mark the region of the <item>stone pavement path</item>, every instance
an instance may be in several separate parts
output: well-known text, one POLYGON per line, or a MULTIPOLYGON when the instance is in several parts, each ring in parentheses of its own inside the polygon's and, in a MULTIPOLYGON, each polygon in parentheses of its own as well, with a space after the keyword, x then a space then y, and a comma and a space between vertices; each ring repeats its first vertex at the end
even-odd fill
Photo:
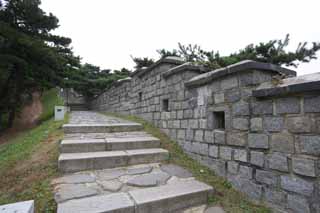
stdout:
POLYGON ((158 213, 173 212, 196 213, 219 213, 224 211, 219 207, 207 208, 208 195, 212 194, 212 187, 195 180, 190 172, 176 165, 161 163, 168 159, 169 155, 167 151, 160 148, 160 141, 142 130, 141 125, 120 119, 103 115, 98 113, 86 111, 71 112, 70 123, 64 127, 65 137, 60 146, 59 169, 65 175, 52 181, 55 191, 55 199, 58 204, 58 213, 72 213, 87 212, 98 213, 103 212, 122 213, 158 213), (81 132, 85 128, 85 133, 81 132))

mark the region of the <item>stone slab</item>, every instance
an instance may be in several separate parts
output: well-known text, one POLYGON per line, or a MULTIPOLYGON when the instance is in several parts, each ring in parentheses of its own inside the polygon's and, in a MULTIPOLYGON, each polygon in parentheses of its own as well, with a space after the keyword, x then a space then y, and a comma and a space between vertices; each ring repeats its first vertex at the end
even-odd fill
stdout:
POLYGON ((98 169, 102 169, 119 167, 127 165, 127 156, 126 152, 122 151, 111 151, 107 152, 99 152, 77 153, 64 153, 59 156, 59 170, 63 172, 75 172, 85 170, 98 169))
POLYGON ((62 153, 59 157, 59 170, 63 172, 74 172, 86 170, 99 169, 104 169, 120 167, 131 165, 149 163, 155 163, 163 161, 168 159, 169 155, 168 151, 163 149, 158 148, 156 149, 143 149, 123 151, 114 151, 98 152, 76 153, 62 153))
POLYGON ((28 200, 30 201, 26 201, 14 203, 3 205, 0 206, 0 213, 34 213, 34 201, 32 200, 28 200))
POLYGON ((141 124, 135 123, 116 123, 112 124, 64 124, 63 127, 64 133, 104 133, 117 132, 121 132, 136 131, 143 130, 143 126, 141 124))
POLYGON ((55 197, 56 202, 59 203, 63 202, 67 200, 75 199, 80 198, 92 196, 98 194, 98 190, 87 186, 84 184, 61 184, 63 185, 59 185, 55 190, 56 190, 55 197))
POLYGON ((177 182, 173 184, 169 184, 162 186, 136 190, 128 192, 136 204, 136 213, 151 213, 177 212, 190 207, 200 205, 206 203, 208 199, 208 195, 211 191, 212 187, 198 181, 194 180, 186 181, 177 182))
POLYGON ((126 151, 128 155, 128 165, 142 164, 147 163, 154 163, 164 161, 168 159, 169 158, 169 154, 167 150, 162 149, 158 148, 159 149, 148 149, 130 150, 126 151))
POLYGON ((56 184, 75 184, 86 183, 90 183, 95 182, 96 178, 92 175, 88 173, 83 173, 85 174, 77 174, 69 175, 59 178, 56 179, 51 183, 56 184))
POLYGON ((189 178, 193 176, 192 173, 191 173, 187 170, 179 166, 172 164, 164 164, 166 165, 161 165, 161 170, 171 175, 172 176, 176 176, 180 178, 189 178))
POLYGON ((88 213, 86 212, 95 213, 134 213, 134 203, 126 193, 115 193, 112 194, 97 196, 75 200, 68 201, 64 203, 58 204, 57 213, 88 213))
POLYGON ((160 140, 154 137, 132 137, 128 138, 106 138, 107 144, 107 150, 113 151, 114 150, 126 150, 139 149, 156 148, 160 146, 160 140))
POLYGON ((149 173, 153 170, 153 167, 149 166, 145 166, 143 167, 138 167, 128 168, 127 173, 129 175, 136 175, 140 174, 149 173))
POLYGON ((119 191, 123 185, 123 183, 116 179, 115 180, 103 181, 98 183, 102 186, 103 189, 108 191, 115 192, 119 191))
POLYGON ((60 145, 60 152, 63 153, 74 153, 85 152, 89 152, 106 151, 106 141, 103 139, 66 139, 68 140, 63 140, 60 145))
POLYGON ((171 176, 168 174, 164 172, 153 172, 153 173, 141 175, 133 178, 128 181, 127 184, 127 185, 131 186, 144 187, 149 187, 153 186, 162 185, 166 183, 171 176))

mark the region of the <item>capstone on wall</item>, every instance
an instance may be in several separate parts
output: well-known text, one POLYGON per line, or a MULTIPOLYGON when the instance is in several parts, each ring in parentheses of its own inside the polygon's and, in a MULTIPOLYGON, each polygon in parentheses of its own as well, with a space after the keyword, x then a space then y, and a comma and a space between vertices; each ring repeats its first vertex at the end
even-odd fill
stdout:
POLYGON ((137 71, 132 75, 132 79, 119 82, 91 102, 91 107, 95 110, 129 114, 139 116, 151 122, 178 143, 188 155, 210 168, 218 175, 227 178, 235 188, 245 193, 252 199, 266 202, 275 209, 291 212, 301 212, 320 213, 320 96, 319 89, 320 75, 316 77, 291 77, 297 74, 293 71, 269 64, 246 61, 224 68, 204 73, 205 69, 170 58, 166 58, 159 61, 153 66, 147 69, 137 71))

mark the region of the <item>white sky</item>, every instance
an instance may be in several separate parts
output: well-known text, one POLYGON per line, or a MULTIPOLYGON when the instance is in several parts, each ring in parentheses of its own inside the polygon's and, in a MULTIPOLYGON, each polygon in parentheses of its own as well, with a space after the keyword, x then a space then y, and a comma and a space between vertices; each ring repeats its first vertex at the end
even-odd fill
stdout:
MULTIPOLYGON (((287 33, 290 33, 291 42, 290 48, 295 49, 299 41, 320 41, 320 11, 320 0, 204 0, 92 0, 88 1, 70 0, 42 0, 42 7, 46 12, 51 12, 59 18, 61 27, 54 33, 72 38, 75 53, 83 58, 82 62, 88 62, 106 69, 118 69, 123 67, 132 68, 134 64, 129 55, 140 57, 146 56, 155 58, 158 56, 155 50, 163 48, 170 49, 177 48, 177 43, 190 44, 200 44, 203 49, 220 51, 221 55, 226 55, 242 48, 251 43, 265 42, 274 39, 283 39, 287 33)), ((320 72, 320 53, 318 59, 308 64, 301 64, 297 70, 299 75, 316 72, 320 72)))

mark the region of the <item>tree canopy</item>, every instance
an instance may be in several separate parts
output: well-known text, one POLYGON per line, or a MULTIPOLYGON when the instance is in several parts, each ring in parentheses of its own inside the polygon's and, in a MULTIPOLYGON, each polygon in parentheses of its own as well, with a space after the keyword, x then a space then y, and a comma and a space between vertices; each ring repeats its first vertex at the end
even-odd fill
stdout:
POLYGON ((267 42, 262 42, 256 45, 252 44, 247 45, 245 48, 226 56, 221 56, 218 51, 210 51, 204 50, 198 45, 184 45, 178 42, 178 49, 169 50, 163 49, 157 50, 161 58, 169 56, 177 56, 183 58, 187 62, 191 62, 202 65, 209 68, 214 69, 227 66, 244 60, 252 60, 269 63, 275 64, 281 66, 281 65, 292 66, 296 67, 302 62, 309 62, 312 60, 317 58, 316 54, 320 49, 320 42, 312 42, 311 46, 306 42, 300 42, 297 47, 295 51, 288 51, 287 49, 290 41, 288 33, 283 40, 271 40, 267 42))

